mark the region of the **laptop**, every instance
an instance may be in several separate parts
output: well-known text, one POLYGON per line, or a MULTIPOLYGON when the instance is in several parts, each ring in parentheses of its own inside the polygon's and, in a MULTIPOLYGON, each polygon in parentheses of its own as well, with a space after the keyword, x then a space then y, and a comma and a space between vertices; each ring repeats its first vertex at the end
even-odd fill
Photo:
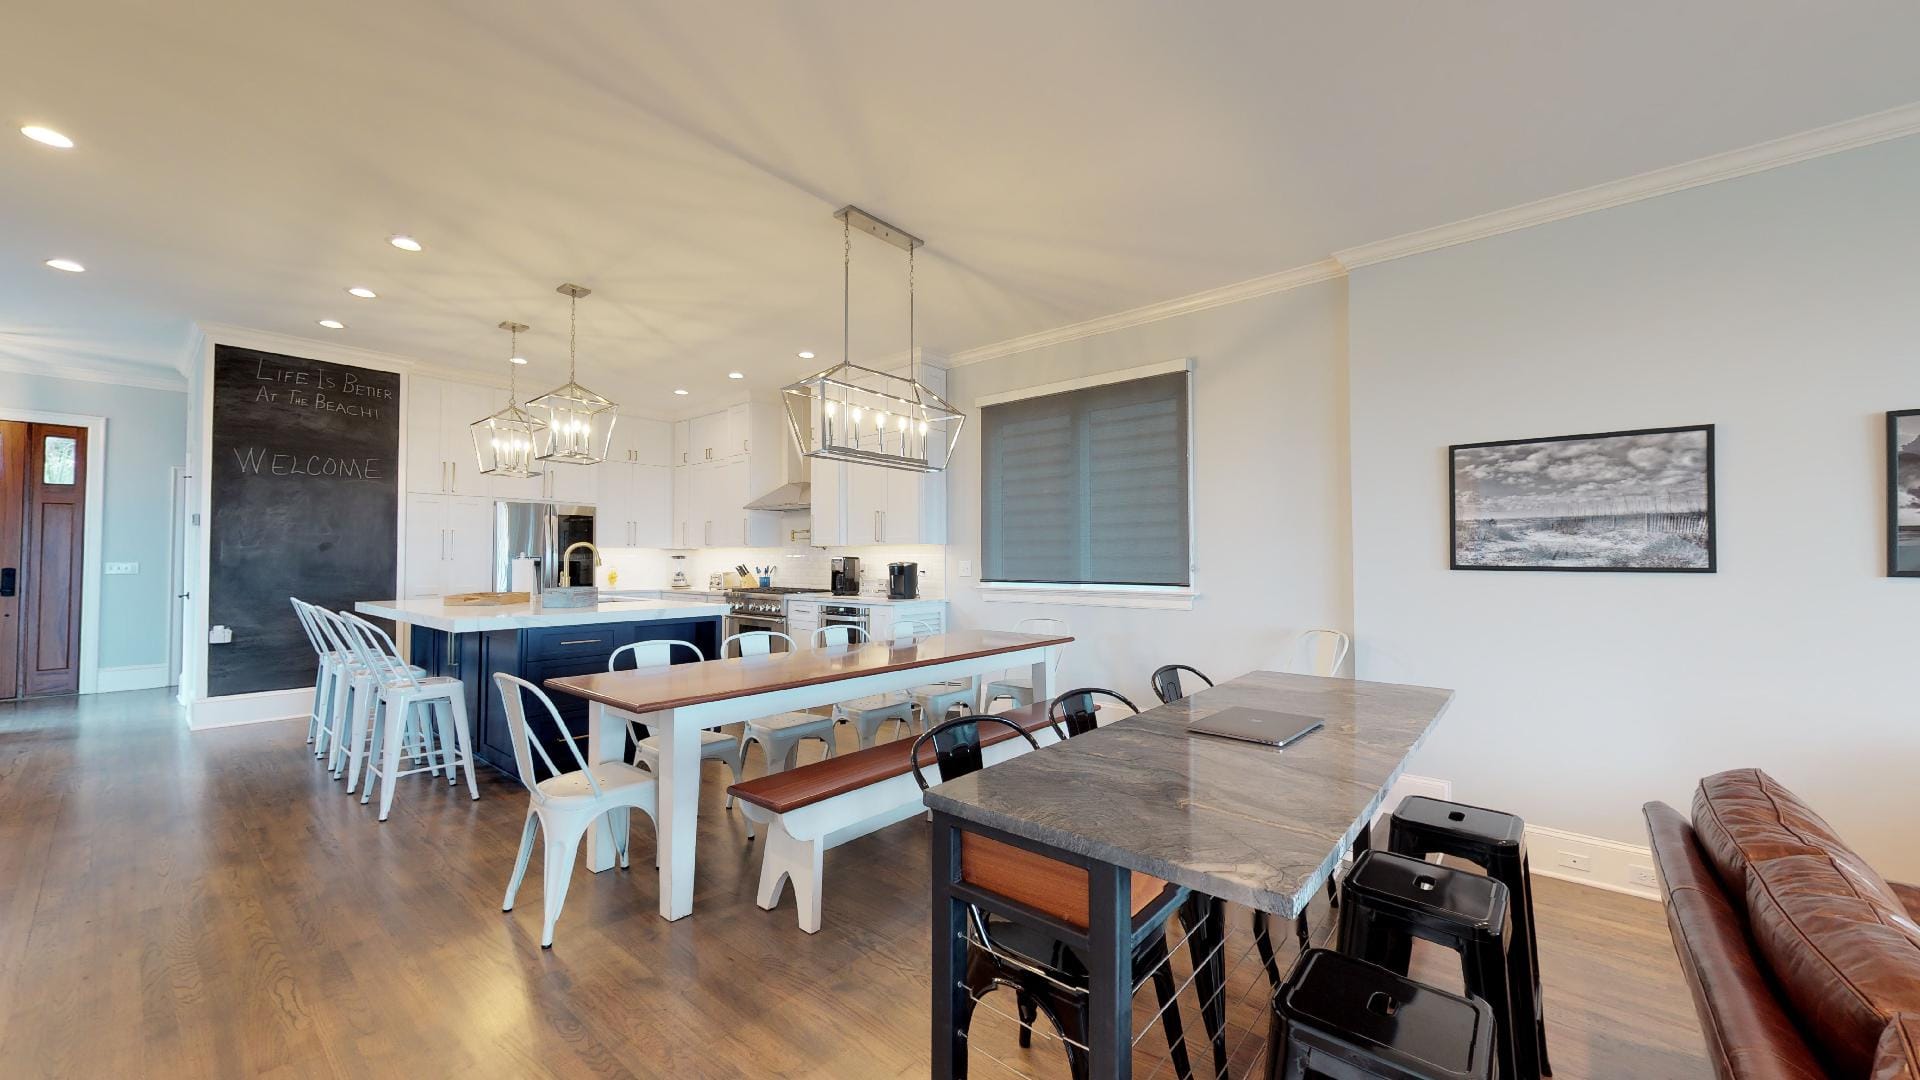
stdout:
POLYGON ((1282 748, 1324 725, 1321 719, 1302 715, 1242 707, 1233 707, 1192 722, 1190 728, 1191 732, 1282 748))

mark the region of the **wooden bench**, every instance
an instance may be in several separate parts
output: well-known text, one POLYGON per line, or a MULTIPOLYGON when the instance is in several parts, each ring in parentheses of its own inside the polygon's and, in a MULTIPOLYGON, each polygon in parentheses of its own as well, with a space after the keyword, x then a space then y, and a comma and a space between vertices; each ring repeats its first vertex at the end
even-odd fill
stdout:
MULTIPOLYGON (((775 909, 788 879, 793 882, 800 929, 816 934, 820 927, 823 853, 827 849, 924 812, 924 806, 908 760, 913 740, 902 739, 732 785, 728 790, 751 820, 762 826, 764 847, 757 902, 762 909, 775 909)), ((980 728, 984 764, 989 766, 1031 750, 1028 742, 1003 725, 987 721, 980 728)), ((1046 701, 1001 714, 1021 727, 1043 747, 1059 740, 1046 718, 1046 701)), ((929 743, 921 748, 920 765, 930 784, 939 782, 933 746, 929 743)))

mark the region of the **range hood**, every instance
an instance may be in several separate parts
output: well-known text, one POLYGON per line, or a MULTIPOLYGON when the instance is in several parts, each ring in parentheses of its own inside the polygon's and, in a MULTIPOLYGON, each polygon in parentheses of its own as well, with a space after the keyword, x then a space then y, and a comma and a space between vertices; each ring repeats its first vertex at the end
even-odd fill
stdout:
POLYGON ((768 511, 811 511, 811 486, 809 482, 788 482, 763 496, 745 504, 745 509, 768 511))

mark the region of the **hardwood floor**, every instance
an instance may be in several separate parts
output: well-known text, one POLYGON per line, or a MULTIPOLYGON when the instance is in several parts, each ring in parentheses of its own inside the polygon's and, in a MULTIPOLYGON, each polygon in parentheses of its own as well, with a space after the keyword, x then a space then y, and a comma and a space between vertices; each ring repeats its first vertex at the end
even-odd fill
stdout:
MULTIPOLYGON (((0 705, 0 1056, 8 1076, 357 1076, 918 1077, 927 1074, 928 958, 924 825, 911 820, 828 853, 824 930, 810 937, 796 929, 791 896, 772 914, 753 906, 758 857, 737 816, 720 809, 720 768, 713 765, 702 811, 695 915, 672 925, 658 918, 645 819, 635 828, 635 870, 594 875, 577 868, 551 952, 539 949, 540 874, 531 872, 513 914, 498 910, 527 803, 518 785, 486 770, 478 803, 423 776, 404 780, 388 823, 340 792, 303 748, 304 724, 287 723, 188 733, 163 691, 0 705)), ((1657 904, 1542 879, 1536 898, 1555 1076, 1559 1078, 1707 1076, 1695 1019, 1657 904)), ((1066 1076, 1062 1053, 1045 1035, 1020 1051, 1011 1022, 983 1011, 975 1026, 975 1077, 1006 1075, 986 1054, 1037 1077, 1066 1076)), ((1234 1077, 1246 1075, 1261 1059, 1263 979, 1249 953, 1234 969, 1234 1077)), ((1136 1076, 1172 1076, 1157 1027, 1138 1042, 1136 1076)), ((1201 1075, 1209 1059, 1190 988, 1183 1012, 1201 1075)), ((1419 975, 1446 985, 1445 957, 1422 951, 1419 975)), ((1246 952, 1245 911, 1233 908, 1232 958, 1246 952)), ((1136 1030, 1151 1025, 1150 994, 1141 994, 1136 1030)), ((1327 935, 1327 912, 1315 906, 1314 930, 1327 935)), ((1281 934, 1282 967, 1291 961, 1291 934, 1281 934)))

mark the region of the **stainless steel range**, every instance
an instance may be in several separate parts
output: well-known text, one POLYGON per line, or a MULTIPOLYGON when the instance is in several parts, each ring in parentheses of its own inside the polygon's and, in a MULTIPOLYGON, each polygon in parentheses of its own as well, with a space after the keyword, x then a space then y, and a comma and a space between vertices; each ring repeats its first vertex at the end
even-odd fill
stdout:
MULTIPOLYGON (((785 599, 792 596, 829 595, 827 590, 818 588, 773 586, 762 588, 728 590, 725 595, 729 605, 729 614, 725 622, 725 635, 757 631, 769 631, 787 634, 787 621, 785 611, 785 599)), ((775 651, 784 651, 784 645, 775 641, 775 651)))

